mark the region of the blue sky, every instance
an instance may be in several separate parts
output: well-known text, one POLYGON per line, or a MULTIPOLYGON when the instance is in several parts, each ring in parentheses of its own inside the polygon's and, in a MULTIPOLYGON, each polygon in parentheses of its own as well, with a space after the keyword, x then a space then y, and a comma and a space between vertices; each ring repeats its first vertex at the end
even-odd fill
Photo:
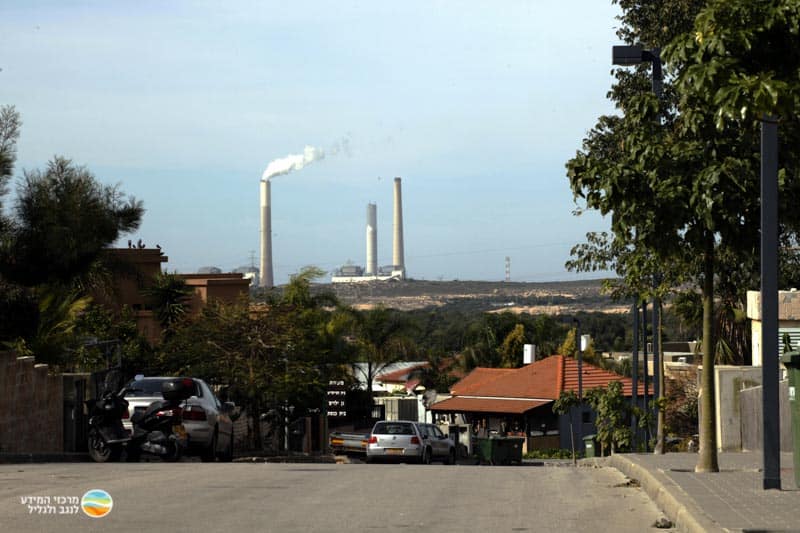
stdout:
POLYGON ((16 170, 42 168, 53 155, 62 155, 88 167, 103 183, 119 183, 123 191, 143 201, 147 210, 140 230, 129 238, 163 246, 169 271, 192 272, 205 265, 228 270, 258 262, 259 180, 269 161, 301 152, 307 144, 327 151, 326 159, 272 181, 273 249, 276 284, 306 265, 317 265, 329 271, 349 261, 364 265, 366 203, 377 202, 379 265, 391 264, 392 177, 403 178, 406 268, 417 279, 503 280, 506 256, 510 256, 513 281, 549 281, 575 279, 564 268, 571 246, 584 241, 585 232, 607 229, 608 223, 594 213, 576 217, 564 166, 599 115, 614 112, 605 96, 612 82, 610 59, 619 9, 608 0, 446 1, 132 1, 6 0, 0 5, 0 104, 14 104, 24 119, 16 170))

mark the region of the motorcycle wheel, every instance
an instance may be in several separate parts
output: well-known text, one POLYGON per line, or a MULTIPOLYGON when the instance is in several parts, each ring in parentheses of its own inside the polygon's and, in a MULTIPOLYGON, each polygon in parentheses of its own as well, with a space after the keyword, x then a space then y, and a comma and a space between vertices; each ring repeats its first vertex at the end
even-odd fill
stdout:
POLYGON ((129 462, 136 463, 140 461, 141 457, 141 452, 136 445, 132 444, 127 447, 126 453, 126 461, 129 462))
POLYGON ((88 451, 90 456, 93 461, 100 463, 118 461, 121 455, 122 449, 121 445, 109 445, 104 441, 96 430, 92 429, 89 433, 88 440, 88 451))
POLYGON ((181 448, 178 444, 171 440, 166 444, 167 451, 162 457, 163 460, 167 462, 176 462, 180 460, 181 456, 181 448))

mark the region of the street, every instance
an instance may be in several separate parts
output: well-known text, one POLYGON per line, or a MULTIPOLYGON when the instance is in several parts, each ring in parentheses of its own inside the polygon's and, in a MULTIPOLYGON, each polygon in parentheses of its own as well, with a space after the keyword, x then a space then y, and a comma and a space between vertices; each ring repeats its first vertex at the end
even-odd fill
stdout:
POLYGON ((274 464, 256 463, 210 464, 182 462, 178 463, 102 464, 85 463, 0 465, 0 529, 13 532, 131 531, 266 531, 281 532, 398 530, 454 531, 589 531, 639 532, 648 530, 661 514, 640 488, 625 483, 626 479, 616 469, 566 466, 485 466, 326 464, 274 464), (83 495, 94 488, 106 491, 114 501, 110 513, 101 517, 88 517, 83 510, 83 495))

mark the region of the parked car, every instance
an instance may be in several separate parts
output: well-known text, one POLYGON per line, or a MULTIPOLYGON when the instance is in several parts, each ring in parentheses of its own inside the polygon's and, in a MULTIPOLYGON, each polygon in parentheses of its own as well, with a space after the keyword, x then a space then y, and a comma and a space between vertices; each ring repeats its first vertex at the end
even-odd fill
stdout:
POLYGON ((373 462, 381 460, 413 461, 428 464, 435 459, 442 460, 447 464, 455 464, 456 453, 454 442, 439 429, 436 425, 411 421, 379 421, 374 426, 370 435, 366 451, 366 462, 373 462))
MULTIPOLYGON (((182 404, 182 418, 188 437, 188 453, 199 455, 203 461, 213 461, 218 458, 222 461, 231 461, 233 457, 233 426, 231 415, 236 407, 230 402, 221 403, 205 382, 196 378, 192 378, 195 388, 192 395, 182 404)), ((154 401, 162 399, 161 386, 163 382, 175 378, 163 377, 138 377, 127 384, 124 398, 129 402, 128 415, 123 420, 123 425, 129 432, 133 429, 129 418, 139 411, 144 411, 154 401)))

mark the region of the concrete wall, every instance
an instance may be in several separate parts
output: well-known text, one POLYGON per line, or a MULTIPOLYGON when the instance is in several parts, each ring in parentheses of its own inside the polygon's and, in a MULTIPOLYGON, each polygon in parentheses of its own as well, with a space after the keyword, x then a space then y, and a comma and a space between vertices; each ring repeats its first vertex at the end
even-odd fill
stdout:
POLYGON ((13 352, 0 352, 0 453, 39 453, 62 452, 64 447, 63 430, 64 419, 63 402, 63 386, 61 376, 50 375, 48 365, 36 364, 34 357, 17 357, 13 352))
MULTIPOLYGON (((742 449, 751 451, 762 449, 763 437, 762 410, 762 387, 758 386, 741 391, 740 395, 741 407, 741 417, 742 449)), ((792 452, 792 433, 788 395, 788 381, 782 381, 779 385, 780 446, 782 452, 792 452)))
POLYGON ((715 365, 715 382, 716 428, 718 449, 722 451, 740 451, 742 447, 742 436, 741 432, 742 422, 740 404, 740 394, 742 390, 761 384, 762 373, 761 368, 739 366, 715 365))

